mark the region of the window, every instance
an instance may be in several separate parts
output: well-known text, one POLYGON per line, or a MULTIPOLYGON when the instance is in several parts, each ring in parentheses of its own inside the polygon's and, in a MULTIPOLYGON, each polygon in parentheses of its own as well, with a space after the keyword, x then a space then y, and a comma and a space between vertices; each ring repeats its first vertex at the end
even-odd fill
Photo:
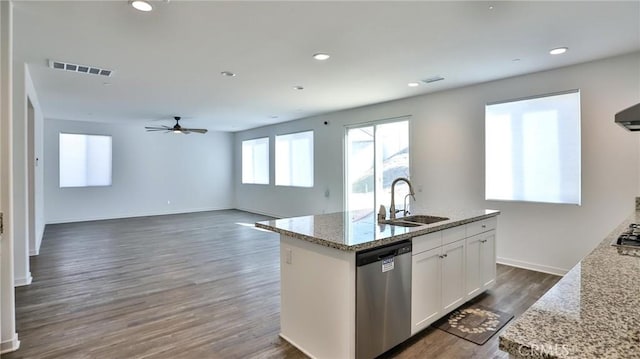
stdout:
POLYGON ((269 184, 269 137, 250 140, 242 141, 242 183, 247 184, 269 184))
POLYGON ((487 105, 485 121, 486 169, 485 196, 487 200, 525 201, 552 203, 581 204, 580 135, 580 94, 577 89, 567 92, 487 105))
POLYGON ((112 137, 101 135, 71 134, 59 133, 59 173, 60 187, 110 186, 112 182, 112 137))
MULTIPOLYGON (((409 121, 405 119, 392 122, 387 121, 347 129, 346 169, 347 183, 346 209, 357 216, 373 215, 382 204, 389 210, 391 198, 391 185, 394 179, 401 177, 409 177, 409 121)), ((405 182, 399 182, 396 188, 396 208, 403 208, 403 199, 410 192, 405 182)))
POLYGON ((276 136, 276 147, 275 151, 276 171, 276 185, 283 186, 313 187, 314 179, 314 135, 313 131, 307 131, 298 133, 276 136))

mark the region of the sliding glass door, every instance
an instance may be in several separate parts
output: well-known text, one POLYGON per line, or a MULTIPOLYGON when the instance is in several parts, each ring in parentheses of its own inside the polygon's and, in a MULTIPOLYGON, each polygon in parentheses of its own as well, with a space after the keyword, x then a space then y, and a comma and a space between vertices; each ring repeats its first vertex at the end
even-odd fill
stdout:
MULTIPOLYGON (((394 179, 401 177, 409 177, 409 121, 407 117, 402 119, 372 123, 361 126, 347 128, 346 171, 346 210, 351 211, 353 217, 361 218, 376 214, 380 205, 385 205, 388 214, 391 198, 391 185, 394 179)), ((409 193, 408 186, 403 182, 399 182, 396 188, 396 208, 403 208, 403 198, 409 193)))

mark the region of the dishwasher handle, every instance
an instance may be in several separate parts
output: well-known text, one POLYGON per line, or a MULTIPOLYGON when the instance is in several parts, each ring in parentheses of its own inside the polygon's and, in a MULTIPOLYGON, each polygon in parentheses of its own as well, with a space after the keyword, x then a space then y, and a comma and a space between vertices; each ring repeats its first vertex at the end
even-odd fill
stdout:
POLYGON ((396 242, 389 245, 377 248, 367 250, 356 253, 356 266, 363 266, 372 263, 380 261, 387 258, 397 256, 408 253, 412 252, 412 244, 410 240, 406 240, 408 241, 396 242))
POLYGON ((386 258, 393 257, 397 255, 398 255, 398 250, 393 250, 386 253, 378 255, 377 260, 382 260, 386 258))

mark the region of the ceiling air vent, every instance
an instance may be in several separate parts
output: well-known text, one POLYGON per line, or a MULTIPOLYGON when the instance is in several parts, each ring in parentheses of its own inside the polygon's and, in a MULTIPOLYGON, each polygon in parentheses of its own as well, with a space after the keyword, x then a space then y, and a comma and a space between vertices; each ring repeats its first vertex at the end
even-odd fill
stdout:
POLYGON ((82 73, 89 74, 100 75, 108 77, 112 76, 113 70, 104 69, 92 66, 75 64, 57 61, 49 60, 49 66, 50 68, 82 73))
POLYGON ((423 83, 427 84, 439 81, 444 80, 444 77, 439 76, 436 76, 421 80, 423 83))

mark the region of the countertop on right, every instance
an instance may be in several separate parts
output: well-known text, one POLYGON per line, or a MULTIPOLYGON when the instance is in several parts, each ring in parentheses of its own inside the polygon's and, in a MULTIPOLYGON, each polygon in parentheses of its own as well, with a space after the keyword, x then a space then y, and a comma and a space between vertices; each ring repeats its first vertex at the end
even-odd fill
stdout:
POLYGON ((619 254, 617 248, 610 244, 631 224, 640 222, 640 211, 635 211, 588 255, 565 275, 561 280, 500 335, 499 348, 518 358, 640 358, 640 257, 619 254))

